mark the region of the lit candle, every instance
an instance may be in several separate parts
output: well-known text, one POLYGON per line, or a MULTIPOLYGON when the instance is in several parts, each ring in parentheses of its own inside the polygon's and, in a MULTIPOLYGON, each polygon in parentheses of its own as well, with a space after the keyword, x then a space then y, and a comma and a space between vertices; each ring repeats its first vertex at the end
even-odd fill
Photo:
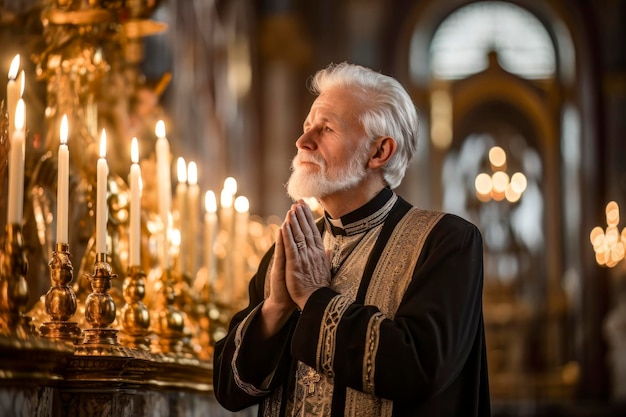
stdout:
POLYGON ((20 63, 20 56, 18 53, 12 60, 8 74, 7 95, 7 110, 9 118, 9 139, 11 139, 13 134, 12 130, 15 124, 15 113, 17 102, 20 97, 20 86, 17 79, 20 63))
POLYGON ((185 238, 188 234, 187 226, 188 218, 186 203, 187 197, 187 167, 184 158, 180 157, 177 160, 177 173, 178 181, 175 193, 175 199, 177 214, 175 217, 175 225, 178 229, 180 233, 181 239, 179 246, 179 256, 177 264, 177 271, 182 274, 185 272, 185 263, 183 259, 187 250, 185 238))
POLYGON ((129 235, 129 266, 138 266, 141 264, 140 257, 141 226, 141 170, 138 163, 139 157, 138 142, 136 137, 133 137, 131 144, 131 164, 129 176, 129 181, 131 197, 130 204, 129 235))
POLYGON ((234 178, 229 177, 225 179, 220 198, 220 210, 219 219, 220 229, 225 232, 227 237, 226 242, 226 250, 223 267, 224 274, 224 287, 225 291, 221 294, 223 303, 230 304, 233 300, 233 261, 234 257, 233 252, 234 248, 233 223, 233 210, 234 196, 237 190, 237 183, 234 178))
POLYGON ((235 200, 234 205, 236 214, 235 227, 236 251, 241 254, 243 254, 243 246, 246 241, 248 229, 249 213, 249 200, 244 196, 238 196, 235 200))
POLYGON ((60 143, 58 153, 57 203, 57 243, 69 243, 68 238, 68 212, 69 190, 69 152, 67 143, 68 137, 68 120, 66 115, 63 115, 60 127, 60 143))
POLYGON ((171 188, 170 165, 170 152, 169 143, 165 135, 165 126, 163 121, 159 120, 156 125, 155 132, 157 137, 156 146, 157 172, 159 204, 159 214, 162 225, 162 254, 162 265, 165 269, 169 269, 170 265, 170 261, 168 239, 168 231, 170 227, 169 220, 171 205, 171 188))
POLYGON ((19 98, 15 110, 15 118, 13 134, 12 134, 9 158, 9 191, 7 217, 7 224, 21 224, 23 213, 24 172, 25 146, 25 133, 24 129, 25 115, 25 106, 23 100, 19 98))
POLYGON ((197 245, 196 238, 199 225, 199 212, 200 206, 199 196, 200 192, 198 184, 198 172, 196 163, 192 161, 188 165, 188 173, 187 177, 188 181, 188 190, 187 211, 188 215, 187 234, 185 248, 187 255, 187 261, 186 270, 192 274, 195 274, 198 266, 197 263, 197 245))
POLYGON ((235 210, 237 214, 236 227, 235 225, 236 234, 240 237, 244 237, 247 233, 247 224, 249 217, 249 200, 244 196, 238 196, 235 200, 234 204, 235 210))
POLYGON ((106 159, 106 133, 103 128, 101 135, 100 144, 100 157, 97 162, 97 178, 96 223, 96 253, 106 253, 107 225, 107 220, 108 214, 106 197, 107 195, 107 188, 108 166, 106 159))
POLYGON ((248 277, 246 275, 246 244, 248 228, 249 212, 249 200, 244 196, 238 196, 234 202, 234 206, 236 215, 234 227, 234 244, 231 250, 235 253, 233 269, 233 276, 231 291, 233 301, 241 299, 245 292, 245 285, 248 277))
POLYGON ((220 201, 220 224, 223 230, 227 231, 229 235, 232 233, 232 225, 233 207, 234 196, 237 191, 237 181, 232 177, 227 177, 224 182, 224 186, 221 192, 220 201))
POLYGON ((211 293, 215 284, 217 266, 214 251, 214 246, 218 230, 217 217, 217 203, 215 194, 211 189, 205 193, 205 208, 206 212, 204 217, 205 231, 205 242, 206 256, 205 264, 208 274, 209 286, 211 293))

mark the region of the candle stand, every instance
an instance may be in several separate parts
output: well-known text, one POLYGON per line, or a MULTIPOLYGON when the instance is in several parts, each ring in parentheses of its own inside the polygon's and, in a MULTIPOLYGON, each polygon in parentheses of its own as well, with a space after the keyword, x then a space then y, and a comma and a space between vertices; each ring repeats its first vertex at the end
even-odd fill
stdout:
POLYGON ((17 224, 7 224, 6 228, 4 249, 0 254, 0 334, 15 336, 21 339, 27 339, 32 333, 30 318, 23 313, 28 301, 28 286, 25 277, 28 271, 28 264, 24 249, 24 244, 21 226, 17 224))
POLYGON ((154 312, 155 318, 153 322, 154 328, 158 338, 154 347, 155 353, 160 354, 162 359, 175 359, 183 354, 184 324, 184 315, 174 306, 175 300, 175 295, 170 278, 171 271, 164 269, 160 279, 155 283, 154 292, 156 299, 156 308, 154 312))
POLYGON ((140 266, 130 266, 123 288, 123 294, 126 303, 121 311, 121 322, 120 343, 128 347, 143 352, 150 352, 149 328, 150 324, 150 316, 149 311, 143 302, 145 294, 145 275, 140 266))
POLYGON ((41 335, 48 338, 74 344, 78 343, 82 335, 82 332, 77 323, 68 320, 76 314, 77 302, 76 296, 70 285, 73 279, 73 268, 70 257, 69 248, 69 244, 65 243, 57 243, 56 248, 48 265, 49 265, 51 280, 53 285, 48 291, 45 297, 45 311, 53 319, 42 324, 39 329, 41 335))
POLYGON ((80 355, 90 355, 131 356, 128 351, 118 343, 117 336, 118 330, 110 327, 116 319, 116 307, 113 299, 108 292, 111 287, 111 280, 118 276, 112 273, 111 265, 106 261, 106 253, 96 253, 93 273, 90 278, 92 291, 87 297, 85 303, 85 319, 92 327, 83 331, 84 336, 82 344, 77 347, 75 354, 80 355))

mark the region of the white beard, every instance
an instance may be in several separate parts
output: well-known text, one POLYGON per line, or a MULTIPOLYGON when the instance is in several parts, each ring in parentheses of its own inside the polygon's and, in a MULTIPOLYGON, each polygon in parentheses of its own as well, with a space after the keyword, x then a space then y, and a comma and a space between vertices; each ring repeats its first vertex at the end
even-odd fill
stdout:
POLYGON ((310 197, 320 199, 336 192, 349 189, 357 185, 363 180, 366 175, 365 160, 367 148, 363 147, 362 149, 357 149, 354 156, 343 166, 331 170, 327 169, 326 162, 321 157, 314 153, 303 152, 299 152, 292 162, 292 173, 287 184, 287 191, 289 196, 295 201, 301 199, 310 197), (318 165, 318 170, 313 171, 313 168, 301 164, 303 161, 312 162, 318 165))

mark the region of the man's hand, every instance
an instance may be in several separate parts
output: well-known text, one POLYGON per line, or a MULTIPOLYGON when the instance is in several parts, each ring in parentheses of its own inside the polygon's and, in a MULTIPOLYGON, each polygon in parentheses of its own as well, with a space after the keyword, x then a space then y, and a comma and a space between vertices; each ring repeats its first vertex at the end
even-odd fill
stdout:
POLYGON ((280 231, 284 245, 285 257, 285 274, 286 286, 290 296, 300 309, 303 309, 310 295, 319 288, 329 286, 331 278, 329 258, 325 251, 322 239, 310 209, 303 201, 298 201, 287 214, 285 221, 281 227, 280 231))
POLYGON ((282 327, 296 307, 294 302, 288 292, 285 279, 285 250, 281 231, 279 230, 277 234, 273 263, 270 274, 270 293, 262 308, 262 314, 264 325, 264 335, 268 337, 274 334, 282 327))

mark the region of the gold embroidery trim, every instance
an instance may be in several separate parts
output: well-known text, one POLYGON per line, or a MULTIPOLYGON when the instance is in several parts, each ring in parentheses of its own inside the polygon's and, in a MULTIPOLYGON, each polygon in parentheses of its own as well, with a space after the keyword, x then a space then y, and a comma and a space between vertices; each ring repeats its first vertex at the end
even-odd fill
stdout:
POLYGON ((271 396, 266 397, 263 401, 263 417, 274 417, 279 415, 281 406, 282 398, 282 390, 284 389, 280 385, 272 394, 271 396))
POLYGON ((391 417, 393 409, 393 401, 374 396, 348 387, 346 390, 346 403, 344 413, 344 417, 391 417))
POLYGON ((364 392, 348 389, 346 395, 346 415, 371 416, 391 416, 394 402, 376 397, 372 395, 375 391, 374 377, 376 371, 375 362, 380 336, 380 326, 385 317, 393 319, 404 295, 412 279, 414 269, 424 244, 432 229, 445 214, 440 212, 428 211, 412 208, 400 221, 393 231, 376 267, 369 285, 365 300, 365 305, 374 305, 378 307, 381 313, 373 316, 369 323, 365 341, 366 345, 363 361, 363 388, 364 392))
POLYGON ((244 331, 248 324, 252 316, 253 316, 260 310, 260 306, 252 311, 242 322, 238 324, 235 335, 235 351, 232 358, 231 365, 233 372, 233 377, 236 384, 239 388, 247 394, 253 396, 263 396, 269 393, 271 391, 257 388, 257 387, 250 383, 243 381, 239 373, 236 362, 242 345, 244 331))
POLYGON ((337 295, 329 303, 324 313, 321 324, 316 356, 317 368, 328 375, 330 378, 334 377, 333 364, 335 349, 337 328, 342 316, 350 304, 350 300, 346 297, 342 295, 337 295))
POLYGON ((394 230, 382 254, 373 274, 365 300, 365 304, 376 305, 386 317, 393 319, 405 293, 412 279, 414 269, 421 252, 423 245, 434 226, 445 214, 440 212, 421 210, 413 207, 400 221, 394 230))
POLYGON ((398 199, 398 196, 394 193, 388 201, 378 211, 363 219, 354 223, 348 224, 343 226, 347 236, 361 233, 366 231, 383 223, 389 213, 398 199))
POLYGON ((366 334, 366 346, 363 361, 363 389, 365 393, 372 394, 374 393, 374 375, 376 354, 378 349, 380 332, 380 327, 384 318, 382 313, 378 312, 371 317, 368 326, 366 334))

